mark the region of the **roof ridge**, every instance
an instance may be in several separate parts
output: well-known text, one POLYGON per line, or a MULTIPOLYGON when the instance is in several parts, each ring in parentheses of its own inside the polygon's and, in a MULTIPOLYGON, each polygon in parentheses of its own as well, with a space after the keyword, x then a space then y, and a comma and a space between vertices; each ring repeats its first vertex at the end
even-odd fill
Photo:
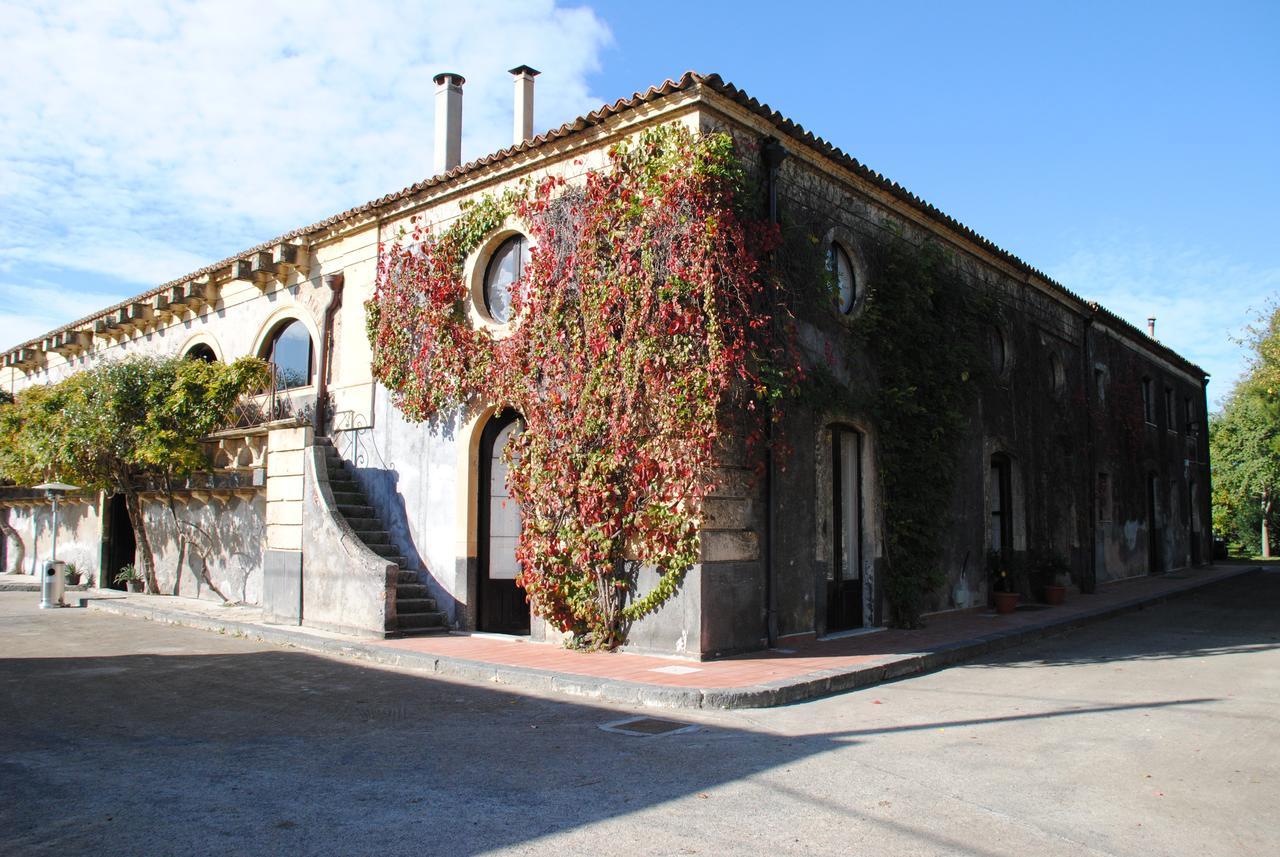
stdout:
POLYGON ((1145 336, 1139 328, 1098 304, 1088 300, 927 201, 747 93, 717 73, 704 74, 689 69, 675 80, 668 78, 642 92, 638 91, 627 98, 621 98, 533 137, 422 180, 396 191, 281 235, 230 256, 6 350, 29 347, 46 338, 80 326, 137 301, 148 299, 179 284, 213 273, 246 256, 341 223, 507 159, 596 126, 615 115, 696 86, 703 86, 760 116, 805 145, 846 166, 865 179, 1032 276, 1037 277, 1062 294, 1120 324, 1155 349, 1206 377, 1203 369, 1164 344, 1145 336))

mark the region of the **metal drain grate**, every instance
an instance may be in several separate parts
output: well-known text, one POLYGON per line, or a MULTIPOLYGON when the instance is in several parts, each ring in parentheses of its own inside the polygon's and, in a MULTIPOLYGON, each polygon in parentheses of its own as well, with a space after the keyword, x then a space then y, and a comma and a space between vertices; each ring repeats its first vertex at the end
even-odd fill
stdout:
POLYGON ((697 729, 697 725, 656 718, 639 716, 602 724, 599 728, 607 732, 637 737, 655 737, 665 735, 688 733, 697 729))

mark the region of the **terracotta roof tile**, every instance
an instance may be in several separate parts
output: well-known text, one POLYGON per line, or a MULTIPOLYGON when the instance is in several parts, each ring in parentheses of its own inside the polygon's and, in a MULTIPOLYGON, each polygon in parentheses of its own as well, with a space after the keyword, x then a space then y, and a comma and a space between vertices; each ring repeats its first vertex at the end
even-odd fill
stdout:
POLYGON ((1203 369, 1147 335, 1138 328, 1094 302, 1088 301, 1042 272, 860 161, 714 74, 704 75, 689 70, 677 80, 666 79, 662 84, 605 105, 596 110, 518 144, 503 149, 302 228, 296 229, 50 332, 17 347, 29 347, 54 334, 80 326, 137 301, 149 299, 176 285, 224 269, 237 259, 377 211, 403 201, 423 191, 459 179, 479 169, 501 163, 521 153, 532 151, 600 125, 614 116, 680 92, 684 92, 700 86, 730 100, 768 121, 782 134, 852 170, 863 179, 898 198, 928 218, 963 236, 1030 276, 1040 279, 1051 289, 1104 317, 1108 322, 1139 338, 1143 345, 1198 375, 1206 375, 1203 369))

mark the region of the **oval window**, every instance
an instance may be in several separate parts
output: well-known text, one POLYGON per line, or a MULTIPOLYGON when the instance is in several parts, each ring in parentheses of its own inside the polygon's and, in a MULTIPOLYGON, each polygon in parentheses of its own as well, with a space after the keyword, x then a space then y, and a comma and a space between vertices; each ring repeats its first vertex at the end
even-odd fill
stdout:
POLYGON ((273 334, 262 356, 274 365, 277 379, 277 389, 286 390, 309 385, 312 381, 312 371, 313 353, 311 337, 306 327, 301 321, 293 320, 284 324, 273 334))
POLYGON ((1007 348, 1003 333, 998 326, 993 326, 990 330, 990 341, 992 366, 996 376, 1003 376, 1007 361, 1007 348))
POLYGON ((857 287, 856 274, 848 254, 840 245, 833 242, 830 246, 828 254, 828 269, 835 279, 837 289, 836 300, 839 311, 843 314, 851 313, 857 298, 857 287))
POLYGON ((1050 389, 1055 395, 1061 393, 1065 384, 1065 370, 1061 360, 1056 353, 1050 353, 1048 366, 1050 389))
POLYGON ((484 280, 484 297, 486 310, 493 321, 504 324, 511 320, 512 286, 521 279, 524 267, 528 260, 528 244, 523 235, 514 235, 501 243, 488 262, 484 280))

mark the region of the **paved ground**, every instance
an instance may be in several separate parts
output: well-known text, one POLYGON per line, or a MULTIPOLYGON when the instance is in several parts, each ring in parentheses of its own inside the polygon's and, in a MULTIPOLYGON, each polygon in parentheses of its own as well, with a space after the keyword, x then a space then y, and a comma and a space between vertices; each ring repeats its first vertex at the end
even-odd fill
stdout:
POLYGON ((1280 572, 1268 571, 980 662, 863 691, 771 710, 678 713, 695 732, 634 738, 598 728, 637 712, 392 671, 199 631, 79 610, 38 611, 31 593, 0 593, 0 851, 7 854, 507 854, 1274 855, 1280 836, 1280 572))
MULTIPOLYGON (((923 630, 891 630, 832 638, 783 638, 779 648, 709 661, 634 654, 585 653, 514 637, 458 633, 382 641, 356 638, 306 628, 268 624, 259 607, 185 598, 94 591, 86 602, 90 609, 196 627, 329 654, 344 654, 389 666, 419 669, 447 677, 487 681, 522 690, 556 690, 566 695, 614 703, 683 708, 744 708, 782 705, 929 671, 1100 621, 1259 569, 1258 564, 1224 564, 1104 584, 1094 595, 1071 595, 1062 606, 1022 605, 1015 614, 999 616, 987 607, 932 615, 923 630)), ((33 585, 27 577, 12 582, 0 575, 0 588, 33 585)))

